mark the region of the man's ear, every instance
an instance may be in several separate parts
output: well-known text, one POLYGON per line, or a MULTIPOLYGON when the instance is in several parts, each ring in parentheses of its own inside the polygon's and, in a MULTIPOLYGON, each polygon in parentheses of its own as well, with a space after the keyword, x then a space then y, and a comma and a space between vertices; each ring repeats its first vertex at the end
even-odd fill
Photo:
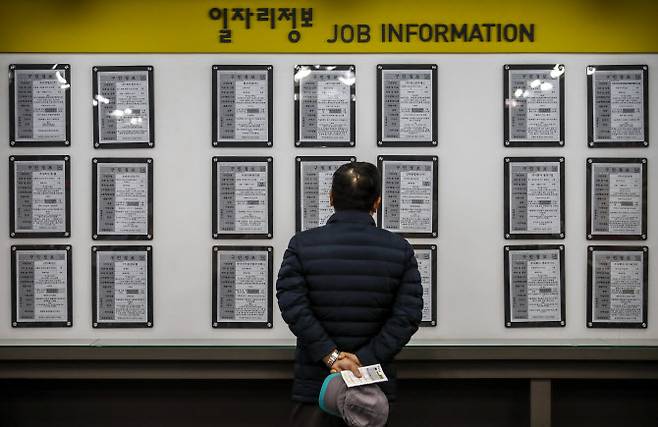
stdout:
POLYGON ((332 208, 334 205, 334 201, 333 192, 330 191, 329 196, 329 203, 332 208))
POLYGON ((381 200, 382 202, 381 196, 378 196, 378 197, 373 204, 372 209, 372 213, 376 212, 380 209, 381 205, 381 200))

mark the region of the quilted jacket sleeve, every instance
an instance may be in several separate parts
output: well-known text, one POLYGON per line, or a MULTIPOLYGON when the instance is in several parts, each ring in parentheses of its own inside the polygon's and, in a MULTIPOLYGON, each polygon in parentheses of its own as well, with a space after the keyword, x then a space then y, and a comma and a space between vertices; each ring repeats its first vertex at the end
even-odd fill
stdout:
POLYGON ((422 318, 422 311, 423 305, 421 279, 416 260, 412 247, 408 244, 405 251, 406 265, 395 299, 391 315, 377 335, 355 353, 364 366, 379 363, 390 363, 417 330, 422 318))
POLYGON ((312 311, 307 291, 307 286, 298 254, 296 236, 290 240, 289 246, 284 255, 282 264, 280 268, 276 285, 276 293, 279 307, 283 318, 292 332, 299 340, 313 360, 319 361, 333 350, 336 346, 312 311))

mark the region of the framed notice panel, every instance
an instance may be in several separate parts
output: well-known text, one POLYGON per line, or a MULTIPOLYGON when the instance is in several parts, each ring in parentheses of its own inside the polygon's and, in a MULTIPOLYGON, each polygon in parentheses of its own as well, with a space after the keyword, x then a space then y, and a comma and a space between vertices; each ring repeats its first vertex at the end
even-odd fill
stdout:
POLYGON ((99 328, 153 327, 153 283, 152 246, 92 246, 92 312, 93 318, 92 327, 99 328))
POLYGON ((354 65, 297 65, 294 70, 295 132, 295 145, 299 147, 349 147, 355 145, 356 87, 356 71, 354 65))
POLYGON ((213 246, 213 252, 212 313, 213 317, 212 324, 213 328, 272 328, 273 287, 272 276, 273 272, 272 247, 268 246, 213 246))
POLYGON ((421 276, 421 282, 423 290, 423 305, 421 326, 437 326, 437 276, 437 245, 411 245, 414 249, 419 271, 421 276))
POLYGON ((505 327, 562 327, 566 325, 565 293, 564 245, 517 245, 504 247, 504 269, 505 279, 504 288, 505 308, 505 327))
POLYGON ((213 101, 212 105, 213 121, 212 136, 213 146, 226 147, 267 147, 272 146, 273 136, 273 115, 272 102, 273 96, 272 65, 213 65, 212 70, 212 93, 213 101))
POLYGON ((303 231, 325 225, 327 220, 333 215, 334 210, 329 201, 329 194, 331 190, 333 174, 343 164, 356 161, 356 157, 346 156, 297 156, 296 161, 295 179, 296 177, 295 196, 296 231, 303 231))
POLYGON ((510 147, 564 146, 564 75, 565 67, 560 63, 550 65, 504 65, 504 145, 510 147))
POLYGON ((437 146, 438 134, 437 113, 438 103, 437 64, 416 64, 396 65, 382 64, 377 66, 377 145, 382 146, 437 146))
POLYGON ((588 251, 587 321, 587 326, 591 328, 648 328, 648 246, 589 246, 588 251))
POLYGON ((64 146, 70 145, 71 137, 71 121, 70 114, 71 110, 70 91, 71 83, 70 68, 69 64, 10 64, 9 69, 9 110, 10 114, 9 129, 9 141, 11 146, 22 147, 64 146))
POLYGON ((561 239, 565 237, 565 184, 564 157, 506 157, 504 164, 504 239, 561 239))
POLYGON ((588 146, 593 147, 645 147, 649 145, 649 110, 648 65, 589 65, 587 69, 588 109, 588 146))
POLYGON ((213 157, 212 184, 213 191, 212 200, 212 214, 213 238, 237 239, 242 238, 272 238, 273 234, 273 161, 272 157, 213 157))
POLYGON ((154 101, 153 66, 94 66, 93 71, 93 136, 95 148, 146 148, 153 147, 155 142, 154 131, 154 101))
POLYGON ((382 188, 382 204, 377 213, 377 222, 380 227, 407 237, 426 237, 430 238, 438 236, 438 157, 434 156, 400 155, 390 155, 388 156, 378 156, 378 166, 382 188))
POLYGON ((647 240, 647 158, 588 158, 587 163, 587 232, 586 236, 588 240, 647 240))
POLYGON ((72 327, 72 271, 71 260, 72 250, 70 245, 17 245, 11 247, 11 291, 12 327, 72 327))
POLYGON ((150 240, 153 236, 153 160, 149 158, 93 158, 92 163, 92 185, 93 189, 92 204, 92 239, 97 240, 150 240))
POLYGON ((71 230, 70 208, 71 204, 70 181, 70 158, 66 155, 19 155, 9 157, 10 227, 10 238, 32 238, 69 237, 71 230))

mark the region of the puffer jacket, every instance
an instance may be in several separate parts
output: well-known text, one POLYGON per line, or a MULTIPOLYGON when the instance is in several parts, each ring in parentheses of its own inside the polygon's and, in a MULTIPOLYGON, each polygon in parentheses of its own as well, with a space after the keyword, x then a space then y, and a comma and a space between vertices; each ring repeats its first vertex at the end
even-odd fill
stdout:
POLYGON ((413 249, 406 240, 395 234, 377 227, 368 212, 340 210, 331 217, 325 226, 298 233, 291 240, 285 253, 276 284, 276 294, 283 318, 297 338, 292 399, 301 402, 317 402, 322 383, 329 372, 321 359, 335 349, 356 353, 363 366, 380 363, 390 381, 379 385, 390 400, 395 400, 396 378, 393 359, 417 330, 422 316, 422 285, 413 249))

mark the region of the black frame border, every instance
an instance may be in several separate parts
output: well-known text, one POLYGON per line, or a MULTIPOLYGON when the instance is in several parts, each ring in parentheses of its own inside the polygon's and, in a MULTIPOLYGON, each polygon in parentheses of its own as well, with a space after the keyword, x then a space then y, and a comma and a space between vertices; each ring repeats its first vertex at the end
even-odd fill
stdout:
POLYGON ((633 147, 644 148, 649 146, 649 85, 648 66, 644 64, 642 65, 589 65, 586 67, 587 75, 587 135, 588 147, 593 148, 623 148, 633 147), (623 141, 603 142, 594 140, 594 98, 595 94, 593 84, 594 73, 598 70, 605 71, 613 71, 636 70, 643 72, 643 104, 644 112, 643 116, 644 126, 644 141, 623 141))
POLYGON ((382 203, 380 207, 377 211, 377 226, 383 229, 382 218, 382 213, 384 209, 384 197, 383 164, 387 161, 408 161, 412 162, 419 161, 430 161, 434 164, 432 173, 433 179, 432 210, 432 232, 402 232, 390 231, 406 238, 438 238, 438 195, 439 187, 438 172, 438 166, 439 158, 435 155, 377 155, 377 165, 381 187, 382 203))
POLYGON ((431 305, 431 321, 420 321, 420 327, 435 327, 438 325, 437 316, 437 269, 438 261, 437 256, 438 248, 438 244, 411 244, 412 248, 415 250, 429 250, 431 255, 431 298, 432 296, 431 305))
POLYGON ((503 98, 502 102, 503 108, 503 122, 504 127, 503 142, 505 147, 563 147, 565 144, 565 88, 564 90, 566 68, 565 64, 561 63, 555 64, 530 64, 526 65, 518 64, 505 64, 503 67, 503 98), (514 70, 536 70, 551 71, 557 66, 563 66, 563 71, 559 78, 560 85, 559 92, 560 120, 560 136, 558 141, 510 141, 509 116, 509 107, 507 103, 509 91, 509 71, 514 70))
POLYGON ((72 245, 11 245, 11 321, 12 327, 17 328, 46 327, 72 327, 73 323, 73 292, 72 279, 73 275, 72 268, 72 245), (18 307, 16 303, 17 289, 17 273, 16 269, 17 253, 22 251, 65 251, 67 254, 67 321, 50 321, 28 322, 19 322, 17 314, 18 307))
POLYGON ((504 239, 509 240, 551 239, 564 239, 566 235, 566 220, 565 197, 565 165, 566 161, 564 157, 505 157, 504 162, 504 239), (510 188, 510 163, 534 163, 545 163, 547 162, 560 164, 560 233, 511 233, 510 218, 511 212, 510 205, 511 199, 510 188))
POLYGON ((108 157, 98 158, 94 157, 92 160, 92 236, 93 241, 112 240, 153 240, 154 209, 153 180, 153 164, 154 162, 152 158, 106 158, 108 157), (147 204, 147 225, 148 231, 146 235, 142 234, 138 235, 132 234, 99 234, 97 221, 98 199, 97 183, 98 164, 108 163, 112 164, 119 163, 147 164, 148 189, 147 204))
POLYGON ((565 246, 561 244, 552 244, 547 245, 542 244, 538 245, 505 245, 504 250, 504 294, 505 328, 560 327, 565 327, 567 322, 566 317, 566 293, 565 255, 565 246), (511 275, 509 269, 509 260, 510 252, 517 251, 534 251, 541 252, 551 250, 558 250, 559 254, 560 270, 560 303, 561 321, 544 321, 516 322, 512 322, 510 313, 511 305, 511 275))
POLYGON ((9 155, 9 205, 10 211, 9 215, 10 223, 9 238, 69 238, 71 234, 71 186, 70 155, 9 155), (64 161, 65 183, 64 187, 65 193, 65 232, 16 232, 15 204, 16 187, 15 176, 15 169, 14 165, 16 161, 64 161))
POLYGON ((102 246, 92 246, 91 251, 91 258, 92 316, 92 326, 94 329, 99 328, 106 328, 110 329, 117 328, 153 328, 153 275, 152 246, 148 245, 104 245, 102 246), (97 267, 96 254, 101 251, 110 252, 131 252, 142 251, 146 253, 147 257, 147 322, 103 322, 97 320, 98 311, 97 302, 97 267))
POLYGON ((648 329, 648 298, 649 248, 645 246, 600 245, 588 246, 587 253, 587 317, 586 328, 625 329, 648 329), (628 252, 642 252, 643 256, 642 260, 643 264, 643 321, 638 323, 616 322, 607 322, 593 321, 592 305, 593 301, 593 256, 595 251, 628 252))
POLYGON ((302 221, 301 200, 301 188, 302 184, 301 179, 301 166, 303 162, 308 161, 337 161, 354 162, 357 160, 356 156, 296 156, 295 159, 295 228, 296 232, 302 232, 302 221))
POLYGON ((259 147, 268 148, 273 146, 273 65, 213 65, 212 70, 212 147, 259 147), (268 137, 267 141, 223 141, 218 138, 218 104, 219 100, 217 95, 218 71, 251 71, 267 71, 268 83, 268 137))
POLYGON ((273 239, 273 174, 274 158, 267 156, 215 156, 212 160, 212 239, 273 239), (268 229, 267 233, 220 233, 218 230, 218 224, 217 220, 219 207, 217 182, 218 176, 217 172, 220 164, 224 162, 252 162, 265 163, 268 168, 267 176, 268 206, 268 229))
POLYGON ((142 71, 147 71, 148 76, 149 116, 149 141, 145 142, 140 141, 132 142, 100 142, 100 123, 98 103, 92 104, 93 108, 93 146, 98 149, 151 148, 155 147, 155 128, 154 97, 154 67, 149 65, 142 66, 92 66, 92 92, 93 100, 97 100, 99 94, 98 87, 98 72, 119 72, 142 71))
POLYGON ((16 141, 15 104, 15 70, 42 70, 46 71, 53 70, 62 70, 67 83, 71 85, 71 64, 56 64, 9 64, 9 144, 13 147, 67 147, 71 145, 71 86, 66 90, 65 95, 65 112, 66 116, 65 123, 65 140, 42 140, 16 141))
POLYGON ((271 329, 273 326, 273 252, 273 246, 248 246, 214 245, 212 252, 212 317, 211 326, 215 329, 271 329), (267 322, 218 322, 217 317, 218 313, 217 310, 218 288, 219 284, 217 278, 219 253, 223 251, 228 251, 261 252, 266 251, 268 255, 267 300, 268 318, 267 322))
POLYGON ((343 147, 356 147, 356 86, 357 82, 350 86, 350 141, 302 141, 300 134, 301 107, 300 102, 300 91, 301 83, 294 78, 297 72, 306 67, 311 70, 311 74, 314 71, 351 71, 354 75, 356 80, 356 66, 352 64, 350 65, 303 65, 295 65, 293 72, 294 92, 294 139, 295 147, 303 148, 306 147, 320 147, 324 148, 343 147))
POLYGON ((648 234, 647 230, 648 212, 648 174, 647 170, 648 162, 648 158, 588 158, 586 161, 586 216, 586 240, 590 241, 601 240, 621 241, 636 240, 647 240, 648 234), (641 234, 623 235, 625 234, 598 234, 592 233, 592 176, 593 170, 592 165, 596 163, 609 164, 617 163, 642 164, 642 225, 641 234))
POLYGON ((438 145, 438 66, 435 64, 377 64, 377 145, 381 147, 385 147, 389 146, 394 147, 433 147, 438 145), (401 141, 389 141, 384 139, 382 134, 383 110, 382 81, 382 72, 386 70, 393 70, 408 71, 419 70, 430 70, 432 73, 432 135, 431 140, 401 141))

